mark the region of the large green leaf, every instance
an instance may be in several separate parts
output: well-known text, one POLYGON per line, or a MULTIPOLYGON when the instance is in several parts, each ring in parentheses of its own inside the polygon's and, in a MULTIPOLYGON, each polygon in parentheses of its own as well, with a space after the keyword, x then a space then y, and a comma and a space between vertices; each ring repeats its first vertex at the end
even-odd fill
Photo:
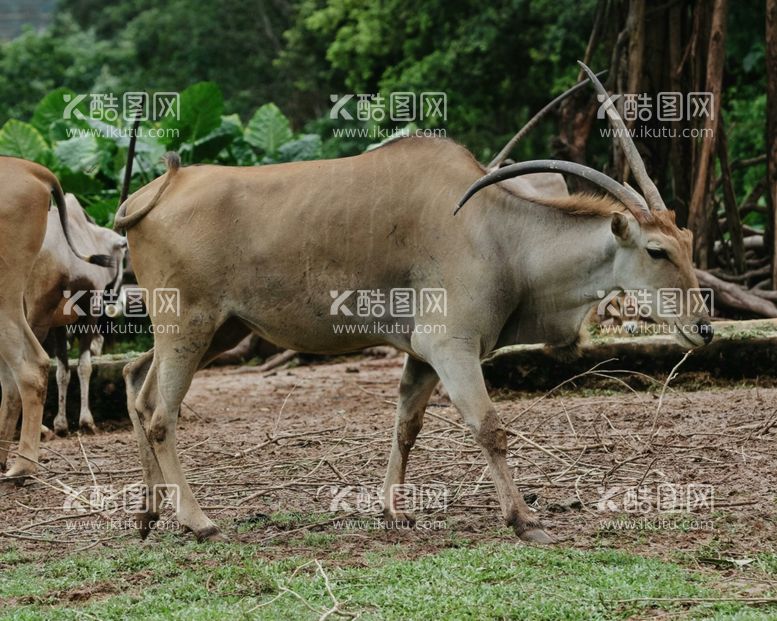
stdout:
POLYGON ((46 137, 50 138, 51 126, 56 123, 60 132, 62 126, 86 128, 86 123, 78 117, 77 111, 87 118, 89 113, 87 104, 82 100, 70 110, 67 109, 78 95, 69 88, 62 87, 50 92, 40 101, 36 107, 30 123, 46 137))
POLYGON ((119 201, 118 192, 104 192, 100 194, 90 197, 83 203, 83 207, 87 212, 95 221, 99 226, 112 226, 116 209, 117 210, 119 201))
POLYGON ((48 165, 50 158, 50 150, 45 140, 38 130, 31 125, 11 118, 0 130, 0 155, 14 156, 48 165))
POLYGON ((82 172, 75 172, 67 168, 58 168, 56 173, 61 185, 66 191, 82 197, 98 193, 102 191, 104 187, 104 181, 98 177, 94 177, 82 172))
POLYGON ((73 171, 78 172, 96 173, 98 164, 100 163, 101 154, 97 139, 91 135, 86 135, 59 142, 54 146, 54 153, 61 165, 73 171))
POLYGON ((257 159, 256 154, 253 148, 244 138, 241 137, 234 140, 226 149, 228 156, 223 163, 234 164, 241 166, 251 166, 257 163, 257 159))
POLYGON ((292 132, 288 120, 274 103, 269 103, 259 107, 249 122, 244 135, 245 140, 254 147, 263 151, 265 155, 272 157, 276 154, 280 146, 292 139, 292 132))
POLYGON ((233 142, 237 137, 242 137, 243 133, 242 125, 239 116, 235 114, 227 116, 223 116, 221 120, 221 124, 214 130, 199 140, 194 143, 194 155, 195 161, 210 160, 214 159, 219 153, 233 142))
POLYGON ((279 160, 285 162, 307 160, 319 158, 321 153, 322 143, 320 136, 316 134, 304 134, 297 139, 287 142, 280 147, 278 151, 279 160))
POLYGON ((183 143, 193 143, 209 134, 221 124, 221 117, 223 110, 223 97, 220 89, 214 82, 199 82, 182 91, 180 95, 180 108, 178 118, 174 116, 166 116, 161 122, 162 129, 174 131, 165 133, 170 134, 177 130, 178 135, 167 135, 160 139, 168 148, 175 149, 183 143))

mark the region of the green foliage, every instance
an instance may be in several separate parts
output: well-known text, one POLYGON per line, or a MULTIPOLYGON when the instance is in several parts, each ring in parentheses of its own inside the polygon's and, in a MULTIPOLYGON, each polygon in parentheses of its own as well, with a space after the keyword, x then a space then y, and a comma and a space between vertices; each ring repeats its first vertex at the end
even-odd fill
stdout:
POLYGON ((184 143, 193 143, 203 138, 220 126, 223 109, 223 98, 220 88, 213 82, 200 82, 187 88, 180 93, 180 113, 177 118, 173 115, 165 117, 161 128, 175 131, 169 133, 176 136, 169 138, 162 138, 163 144, 174 150, 184 143))
MULTIPOLYGON (((169 149, 178 150, 185 162, 213 162, 232 165, 254 165, 319 158, 321 154, 321 138, 317 135, 294 135, 289 121, 274 103, 258 108, 245 128, 238 114, 223 116, 223 97, 218 86, 210 81, 191 85, 181 93, 179 118, 168 116, 161 123, 147 122, 141 125, 136 146, 137 165, 133 170, 132 189, 136 189, 163 171, 161 156, 169 149)), ((96 221, 110 226, 118 201, 118 190, 123 179, 129 141, 129 128, 110 124, 88 117, 88 109, 84 101, 76 108, 83 116, 65 112, 75 93, 69 89, 59 88, 44 96, 35 108, 30 123, 14 119, 8 120, 0 130, 0 155, 10 155, 38 162, 51 168, 59 178, 65 191, 74 193, 96 221)))
MULTIPOLYGON (((241 165, 358 154, 377 140, 367 136, 336 136, 332 130, 375 125, 329 118, 331 95, 351 93, 444 92, 447 96, 447 120, 432 117, 416 121, 420 128, 441 127, 483 161, 488 160, 533 113, 577 79, 576 60, 584 55, 597 0, 561 3, 554 0, 497 0, 488 4, 471 0, 430 0, 420 4, 397 0, 363 2, 356 0, 226 0, 214 4, 193 0, 60 0, 53 26, 42 32, 27 32, 0 47, 0 126, 9 119, 28 122, 31 127, 10 125, 2 136, 4 152, 23 153, 53 165, 74 191, 95 205, 114 200, 126 157, 127 136, 72 140, 71 128, 100 128, 99 124, 64 118, 64 95, 136 91, 174 91, 182 94, 180 119, 162 121, 161 129, 178 131, 159 139, 139 138, 134 188, 161 172, 159 158, 166 149, 178 149, 185 163, 212 162, 241 165)), ((733 162, 763 153, 765 90, 763 4, 730 3, 725 88, 721 101, 733 162)), ((513 153, 517 160, 549 155, 556 128, 551 117, 532 131, 513 153)), ((744 196, 763 176, 763 166, 735 172, 736 196, 744 196)), ((609 64, 610 48, 602 42, 590 63, 596 70, 609 64)), ((382 130, 394 125, 388 120, 377 124, 382 130)), ((77 108, 86 115, 85 103, 77 108)))
POLYGON ((259 108, 252 117, 246 128, 245 135, 246 141, 269 157, 275 156, 280 146, 291 139, 292 134, 289 122, 274 103, 269 103, 259 108))
POLYGON ((125 73, 128 60, 126 46, 117 42, 99 40, 91 30, 80 30, 77 24, 65 14, 59 14, 52 28, 42 33, 28 31, 14 40, 0 45, 0 125, 10 118, 27 119, 36 103, 53 90, 64 85, 79 92, 100 92, 116 85, 116 76, 125 73))
MULTIPOLYGON (((492 155, 541 106, 576 80, 575 60, 583 56, 596 2, 591 0, 575 3, 515 0, 484 3, 471 0, 432 0, 417 7, 401 0, 362 3, 351 0, 301 0, 293 27, 285 35, 287 43, 276 64, 293 77, 293 85, 311 102, 327 103, 329 93, 380 93, 387 97, 390 92, 446 92, 448 100, 448 119, 443 122, 432 118, 419 124, 424 127, 444 126, 450 136, 470 147, 482 160, 492 155)), ((549 126, 532 133, 521 147, 526 153, 548 152, 549 126)))
POLYGON ((11 118, 0 130, 0 154, 13 156, 37 162, 46 165, 50 158, 50 150, 45 140, 38 130, 31 125, 11 118))
POLYGON ((99 41, 110 42, 122 50, 124 61, 120 72, 110 66, 111 73, 118 77, 117 90, 135 91, 140 90, 179 91, 192 83, 207 81, 218 83, 228 103, 227 110, 248 117, 262 102, 277 101, 285 111, 291 108, 287 101, 289 85, 286 77, 273 69, 273 60, 282 45, 281 33, 289 26, 294 3, 286 0, 221 0, 217 2, 204 2, 200 0, 169 0, 162 3, 152 0, 58 0, 59 11, 70 16, 84 31, 92 32, 99 41))

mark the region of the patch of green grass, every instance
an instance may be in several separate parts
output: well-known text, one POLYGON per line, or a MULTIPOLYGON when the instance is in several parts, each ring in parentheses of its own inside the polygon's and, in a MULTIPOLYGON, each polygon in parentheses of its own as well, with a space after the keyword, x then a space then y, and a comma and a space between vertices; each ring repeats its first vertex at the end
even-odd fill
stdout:
POLYGON ((756 564, 758 568, 767 573, 777 576, 777 553, 764 553, 758 555, 756 558, 756 564))
MULTIPOLYGON (((719 619, 768 619, 777 617, 777 607, 752 608, 737 602, 700 603, 627 601, 639 598, 691 598, 724 596, 712 575, 686 570, 679 565, 610 550, 591 552, 553 548, 534 548, 516 544, 492 544, 455 548, 409 561, 391 553, 367 555, 367 566, 338 566, 331 560, 322 562, 332 589, 343 609, 369 619, 476 619, 499 618, 542 619, 620 619, 648 615, 653 608, 670 611, 672 615, 719 619)), ((94 618, 104 619, 213 619, 218 618, 295 619, 315 618, 332 605, 323 578, 309 558, 295 558, 267 561, 260 546, 241 544, 208 544, 182 543, 178 537, 163 537, 155 543, 131 543, 120 549, 86 553, 43 563, 24 560, 0 573, 0 618, 17 620, 94 618), (297 596, 283 591, 290 588, 297 596)), ((777 558, 766 554, 758 560, 773 571, 777 558)))
POLYGON ((0 552, 0 570, 5 566, 17 564, 24 561, 25 559, 24 555, 18 550, 14 547, 10 547, 0 552))
POLYGON ((280 530, 289 530, 300 526, 314 524, 321 522, 325 522, 331 518, 331 514, 322 513, 288 512, 282 511, 268 515, 258 514, 244 519, 238 522, 238 533, 245 533, 257 529, 265 529, 269 527, 274 527, 280 530))

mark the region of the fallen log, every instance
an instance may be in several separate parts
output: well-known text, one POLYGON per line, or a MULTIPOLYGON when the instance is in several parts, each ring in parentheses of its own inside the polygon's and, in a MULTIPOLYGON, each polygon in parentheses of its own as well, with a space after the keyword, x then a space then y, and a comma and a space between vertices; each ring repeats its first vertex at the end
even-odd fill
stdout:
POLYGON ((777 306, 768 300, 755 295, 738 285, 728 282, 716 277, 704 270, 696 269, 695 271, 701 288, 713 289, 715 307, 722 307, 767 318, 777 318, 777 306))
MULTIPOLYGON (((581 346, 581 356, 571 361, 561 361, 544 345, 514 345, 496 350, 483 363, 484 376, 491 387, 521 390, 550 390, 566 380, 578 376, 569 387, 601 386, 604 381, 608 387, 623 388, 619 381, 627 381, 632 388, 639 389, 660 387, 661 381, 684 356, 685 351, 670 334, 653 334, 621 337, 595 336, 581 346)), ((685 381, 698 390, 699 384, 714 384, 720 380, 737 381, 757 378, 769 386, 768 378, 774 378, 777 373, 777 320, 760 320, 715 322, 715 338, 711 344, 694 350, 679 370, 680 374, 672 383, 673 387, 680 385, 685 381)))

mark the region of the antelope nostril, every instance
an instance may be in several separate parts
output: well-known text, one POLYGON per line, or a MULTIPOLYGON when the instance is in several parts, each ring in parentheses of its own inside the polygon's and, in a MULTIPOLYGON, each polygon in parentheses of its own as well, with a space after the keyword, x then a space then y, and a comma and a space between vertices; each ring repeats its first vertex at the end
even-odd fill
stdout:
POLYGON ((710 322, 705 319, 699 319, 696 323, 700 335, 704 339, 705 344, 709 344, 712 340, 714 335, 714 331, 713 327, 710 322))

